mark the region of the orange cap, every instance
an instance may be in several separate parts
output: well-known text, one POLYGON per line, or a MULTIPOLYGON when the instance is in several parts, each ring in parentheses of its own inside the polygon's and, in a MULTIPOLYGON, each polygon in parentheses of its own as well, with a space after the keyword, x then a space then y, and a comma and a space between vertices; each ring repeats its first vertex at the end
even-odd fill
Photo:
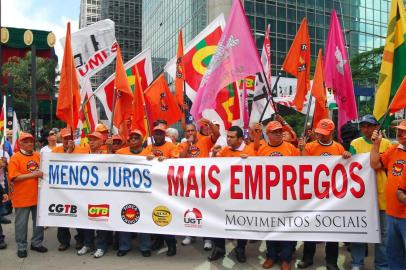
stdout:
POLYGON ((96 132, 93 132, 87 135, 89 136, 86 137, 90 138, 94 138, 98 139, 103 140, 103 136, 100 132, 94 131, 96 132))
POLYGON ((34 140, 34 136, 33 138, 32 134, 24 132, 21 132, 20 134, 19 141, 22 141, 28 139, 34 140))
POLYGON ((115 140, 123 141, 122 137, 118 134, 116 134, 112 136, 112 140, 114 141, 115 140))
POLYGON ((268 123, 266 127, 266 130, 269 131, 274 131, 280 129, 282 129, 283 128, 280 122, 278 121, 272 121, 268 123))
POLYGON ((142 138, 144 136, 142 132, 138 129, 133 129, 129 134, 129 135, 136 134, 140 135, 142 138))
POLYGON ((319 121, 315 130, 315 133, 318 133, 324 135, 329 135, 334 131, 335 127, 335 125, 333 121, 329 119, 323 119, 319 121))
POLYGON ((395 126, 395 128, 403 130, 406 130, 406 120, 402 120, 398 126, 395 126))
POLYGON ((67 128, 65 128, 60 131, 60 136, 63 138, 67 137, 72 136, 72 135, 71 131, 67 128))
POLYGON ((100 132, 104 132, 108 131, 108 130, 107 126, 102 123, 100 123, 96 125, 95 131, 100 132))
POLYGON ((156 130, 160 130, 165 132, 166 130, 166 129, 163 125, 159 124, 153 128, 154 132, 156 130))

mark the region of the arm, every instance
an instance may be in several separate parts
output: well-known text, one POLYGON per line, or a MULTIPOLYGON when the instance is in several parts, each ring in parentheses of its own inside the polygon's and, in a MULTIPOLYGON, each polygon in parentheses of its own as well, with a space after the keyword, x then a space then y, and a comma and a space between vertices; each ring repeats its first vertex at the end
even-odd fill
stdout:
POLYGON ((402 204, 406 204, 406 190, 400 189, 400 187, 397 191, 397 195, 398 199, 402 204))
POLYGON ((370 164, 373 169, 377 170, 383 168, 383 166, 380 160, 380 155, 379 151, 380 145, 382 138, 382 132, 380 131, 375 130, 371 138, 373 145, 370 154, 370 164))
POLYGON ((262 125, 259 123, 258 123, 254 125, 253 129, 254 147, 254 151, 257 152, 259 150, 260 146, 260 142, 262 134, 262 125))
POLYGON ((14 182, 19 181, 23 181, 28 179, 37 178, 39 177, 40 179, 43 175, 43 172, 39 170, 37 171, 36 171, 32 173, 24 174, 20 174, 22 175, 16 176, 14 179, 10 180, 14 182))

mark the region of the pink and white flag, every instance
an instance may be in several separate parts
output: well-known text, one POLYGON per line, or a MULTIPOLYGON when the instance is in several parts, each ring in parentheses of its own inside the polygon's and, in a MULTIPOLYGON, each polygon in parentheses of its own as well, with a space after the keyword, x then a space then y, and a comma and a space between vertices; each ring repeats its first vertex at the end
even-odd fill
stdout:
POLYGON ((349 121, 357 119, 357 109, 355 99, 353 84, 349 60, 348 59, 346 49, 344 45, 344 38, 337 15, 335 10, 333 10, 331 15, 329 32, 326 45, 324 72, 325 83, 326 87, 333 89, 334 95, 338 108, 338 132, 340 132, 340 128, 349 121))
POLYGON ((191 109, 191 113, 196 121, 202 117, 202 112, 206 109, 212 109, 216 107, 216 98, 219 91, 227 85, 234 82, 256 73, 262 71, 262 66, 260 61, 255 43, 252 36, 248 21, 246 17, 240 0, 234 0, 228 19, 215 53, 201 81, 196 98, 191 109))

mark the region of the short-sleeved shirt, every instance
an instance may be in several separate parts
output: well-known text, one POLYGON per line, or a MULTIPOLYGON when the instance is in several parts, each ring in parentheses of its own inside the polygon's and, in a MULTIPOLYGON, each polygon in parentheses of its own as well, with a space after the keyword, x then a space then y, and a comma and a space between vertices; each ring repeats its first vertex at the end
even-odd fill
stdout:
POLYGON ((153 154, 157 157, 163 156, 169 158, 179 158, 179 151, 176 145, 170 142, 165 142, 164 144, 160 146, 156 146, 148 145, 145 149, 146 156, 147 155, 153 154))
MULTIPOLYGON (((83 147, 78 145, 75 145, 75 147, 73 151, 70 153, 77 154, 83 154, 91 152, 89 151, 91 150, 87 147, 83 147)), ((61 146, 57 146, 52 149, 52 152, 55 153, 65 153, 64 148, 62 145, 61 146)))
POLYGON ((402 145, 396 144, 387 149, 385 152, 380 155, 380 159, 385 169, 387 169, 387 176, 388 176, 386 184, 386 198, 387 202, 386 213, 391 216, 399 218, 406 218, 406 205, 399 202, 397 198, 397 190, 402 182, 403 183, 406 177, 406 150, 402 145))
MULTIPOLYGON (((377 180, 378 202, 380 210, 386 210, 386 204, 385 187, 387 179, 386 171, 382 170, 377 170, 376 173, 377 180)), ((355 139, 351 142, 349 151, 353 154, 368 153, 372 150, 372 142, 368 140, 364 136, 355 139)), ((381 142, 379 152, 382 153, 384 152, 391 146, 391 142, 387 139, 383 138, 381 142)))
POLYGON ((209 155, 210 151, 213 146, 213 143, 211 139, 211 136, 201 136, 194 145, 190 145, 189 142, 184 142, 182 143, 178 146, 179 152, 183 152, 185 148, 188 148, 187 155, 186 157, 191 158, 202 158, 209 157, 209 155))
POLYGON ((147 154, 146 149, 142 149, 140 153, 136 154, 132 152, 131 153, 130 147, 124 147, 126 148, 122 148, 116 151, 116 154, 127 155, 132 155, 147 156, 147 154))
POLYGON ((10 187, 10 196, 14 207, 17 208, 28 207, 37 205, 38 189, 38 178, 32 178, 21 181, 14 181, 15 178, 21 175, 28 174, 33 172, 39 170, 40 159, 40 155, 36 152, 31 155, 25 155, 20 152, 16 152, 11 158, 8 167, 9 174, 8 179, 10 187))
POLYGON ((326 156, 343 155, 345 151, 344 147, 339 143, 334 141, 333 141, 328 145, 321 144, 318 140, 305 144, 305 150, 308 156, 326 156))
POLYGON ((252 148, 247 145, 245 145, 242 150, 236 149, 238 150, 235 150, 228 146, 223 147, 217 154, 216 157, 240 157, 242 153, 243 154, 247 154, 249 156, 255 156, 255 152, 252 148))
POLYGON ((256 151, 257 156, 298 156, 300 155, 300 151, 295 146, 290 143, 283 141, 280 145, 276 146, 272 146, 268 144, 265 144, 261 145, 257 152, 256 151))

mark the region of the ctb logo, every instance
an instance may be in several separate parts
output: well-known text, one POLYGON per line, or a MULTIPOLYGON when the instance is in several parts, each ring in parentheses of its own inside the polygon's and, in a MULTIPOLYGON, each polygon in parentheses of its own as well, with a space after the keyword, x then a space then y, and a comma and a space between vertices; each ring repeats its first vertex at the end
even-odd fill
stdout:
POLYGON ((51 216, 66 216, 77 217, 77 207, 76 205, 68 204, 51 204, 48 209, 49 211, 48 215, 51 216))
POLYGON ((107 220, 109 217, 109 210, 110 206, 107 204, 100 204, 96 205, 88 204, 88 216, 90 219, 101 220, 107 220))
POLYGON ((196 208, 192 208, 194 209, 188 209, 184 214, 184 223, 186 227, 199 228, 203 227, 202 226, 202 214, 200 210, 196 208))

